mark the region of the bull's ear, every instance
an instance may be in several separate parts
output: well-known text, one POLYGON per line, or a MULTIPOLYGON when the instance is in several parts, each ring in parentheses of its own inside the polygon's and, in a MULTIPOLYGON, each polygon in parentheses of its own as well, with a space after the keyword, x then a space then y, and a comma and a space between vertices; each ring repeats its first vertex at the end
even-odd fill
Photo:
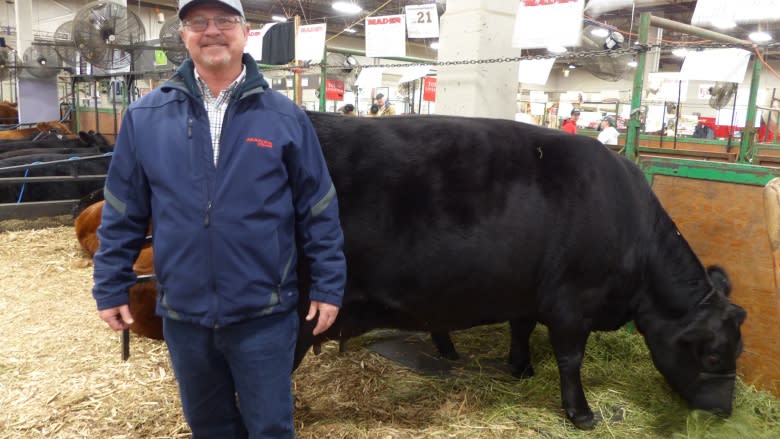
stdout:
POLYGON ((741 325, 745 321, 747 313, 743 308, 735 304, 731 304, 728 313, 728 317, 732 317, 736 320, 738 325, 741 325))
POLYGON ((721 292, 727 296, 730 294, 732 287, 730 280, 727 274, 723 268, 719 266, 714 265, 707 268, 707 273, 709 278, 712 285, 716 290, 721 292))

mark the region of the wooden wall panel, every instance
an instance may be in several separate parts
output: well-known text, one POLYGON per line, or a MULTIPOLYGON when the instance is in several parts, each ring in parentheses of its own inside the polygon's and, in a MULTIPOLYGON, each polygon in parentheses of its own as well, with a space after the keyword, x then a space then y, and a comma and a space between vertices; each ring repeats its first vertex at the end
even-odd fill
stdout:
POLYGON ((764 217, 763 187, 656 175, 653 180, 653 189, 681 232, 705 265, 718 264, 725 268, 731 279, 733 287, 732 300, 746 309, 748 316, 742 328, 744 351, 738 362, 739 373, 745 381, 780 396, 780 318, 774 280, 774 262, 764 217))

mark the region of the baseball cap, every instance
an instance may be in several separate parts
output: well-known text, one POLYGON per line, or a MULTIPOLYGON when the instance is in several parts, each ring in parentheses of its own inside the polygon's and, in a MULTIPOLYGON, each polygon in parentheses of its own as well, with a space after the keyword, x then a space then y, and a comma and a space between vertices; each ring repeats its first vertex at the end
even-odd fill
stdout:
POLYGON ((377 99, 384 98, 384 94, 383 93, 379 93, 375 95, 376 100, 377 99))
POLYGON ((615 127, 616 126, 615 119, 609 116, 607 116, 602 120, 607 122, 609 126, 615 127))
POLYGON ((178 3, 179 10, 178 11, 178 16, 180 20, 185 17, 188 10, 194 6, 204 4, 221 4, 233 10, 243 18, 245 17, 242 5, 240 0, 179 0, 178 3))
POLYGON ((572 109, 570 113, 570 115, 574 116, 575 115, 579 115, 580 113, 580 111, 576 109, 572 109))

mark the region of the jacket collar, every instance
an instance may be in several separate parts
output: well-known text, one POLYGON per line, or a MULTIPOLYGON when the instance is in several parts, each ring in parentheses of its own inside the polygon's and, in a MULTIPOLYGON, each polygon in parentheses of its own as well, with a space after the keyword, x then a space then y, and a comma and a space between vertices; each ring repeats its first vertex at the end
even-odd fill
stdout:
MULTIPOLYGON (((246 68, 246 77, 235 92, 235 96, 241 99, 253 94, 261 94, 270 86, 260 72, 254 59, 249 54, 243 53, 242 61, 246 68)), ((195 78, 194 71, 194 64, 192 60, 188 58, 182 63, 173 76, 164 83, 161 87, 162 91, 168 91, 171 89, 181 89, 198 98, 202 98, 202 94, 195 78)))

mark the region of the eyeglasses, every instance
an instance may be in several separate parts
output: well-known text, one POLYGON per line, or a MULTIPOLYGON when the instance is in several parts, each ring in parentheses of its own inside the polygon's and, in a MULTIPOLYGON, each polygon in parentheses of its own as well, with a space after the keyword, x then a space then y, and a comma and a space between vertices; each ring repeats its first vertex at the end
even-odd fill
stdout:
POLYGON ((196 17, 183 23, 183 26, 187 27, 194 32, 204 32, 208 27, 210 21, 213 21, 218 30, 232 30, 242 20, 238 17, 233 17, 217 16, 212 18, 196 17))

